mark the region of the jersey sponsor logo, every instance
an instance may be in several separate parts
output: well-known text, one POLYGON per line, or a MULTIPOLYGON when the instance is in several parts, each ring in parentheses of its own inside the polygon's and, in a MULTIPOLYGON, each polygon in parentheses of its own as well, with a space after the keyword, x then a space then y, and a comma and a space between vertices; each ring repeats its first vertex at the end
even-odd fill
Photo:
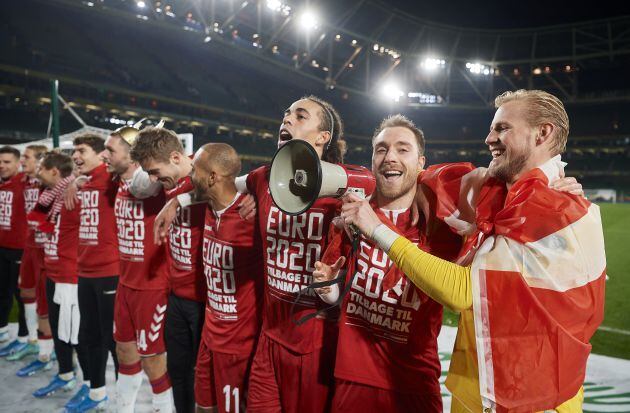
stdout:
MULTIPOLYGON (((324 237, 324 222, 325 216, 322 211, 310 210, 303 214, 295 216, 286 215, 276 207, 271 206, 267 220, 266 235, 267 246, 266 257, 266 263, 267 283, 275 294, 281 298, 292 300, 294 295, 312 282, 312 273, 315 269, 313 264, 320 259, 324 237)), ((316 298, 314 292, 310 290, 302 298, 300 303, 314 305, 316 298)))
POLYGON ((144 248, 145 230, 143 201, 134 199, 122 198, 117 197, 115 203, 114 210, 117 222, 119 246, 119 251, 123 260, 140 262, 144 260, 144 248))
POLYGON ((353 325, 369 329, 376 335, 398 343, 407 343, 414 314, 420 308, 421 300, 417 290, 405 276, 401 277, 395 285, 387 290, 383 288, 383 281, 389 273, 398 270, 386 254, 379 248, 361 239, 357 261, 357 267, 350 292, 348 303, 346 307, 347 323, 353 325))
POLYGON ((12 191, 1 190, 0 193, 0 227, 4 230, 11 230, 11 222, 13 203, 13 197, 14 195, 12 191))
POLYGON ((81 203, 79 235, 79 245, 98 245, 98 228, 100 216, 98 207, 99 205, 99 190, 93 190, 91 191, 83 191, 79 192, 79 199, 81 203))
POLYGON ((203 254, 204 274, 206 275, 208 304, 217 318, 221 320, 238 320, 236 292, 236 282, 234 274, 234 250, 232 246, 224 244, 216 240, 204 237, 203 246, 203 254))
POLYGON ((191 251, 192 243, 191 214, 191 209, 187 207, 188 208, 178 208, 176 219, 173 223, 169 232, 169 236, 171 256, 176 267, 183 270, 192 270, 192 255, 191 251))

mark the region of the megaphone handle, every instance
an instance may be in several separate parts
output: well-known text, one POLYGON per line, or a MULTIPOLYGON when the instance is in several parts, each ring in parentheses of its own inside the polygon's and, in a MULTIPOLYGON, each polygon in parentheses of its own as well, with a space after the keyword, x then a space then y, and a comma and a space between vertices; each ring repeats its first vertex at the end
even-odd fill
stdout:
POLYGON ((361 232, 354 224, 350 224, 349 227, 353 240, 356 240, 360 238, 361 236, 361 232))

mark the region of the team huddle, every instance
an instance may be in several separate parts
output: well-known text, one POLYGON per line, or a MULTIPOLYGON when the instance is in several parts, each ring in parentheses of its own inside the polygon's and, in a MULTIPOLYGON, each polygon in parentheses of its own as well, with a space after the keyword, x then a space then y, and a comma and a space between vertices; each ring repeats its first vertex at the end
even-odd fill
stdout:
MULTIPOLYGON (((69 413, 106 409, 109 399, 104 376, 109 355, 113 358, 116 372, 116 411, 133 413, 144 370, 151 386, 153 411, 204 412, 442 412, 437 343, 444 305, 462 313, 447 385, 453 396, 451 411, 581 411, 583 374, 590 339, 602 319, 605 263, 596 257, 562 278, 567 288, 538 290, 545 277, 537 273, 537 284, 529 282, 532 264, 512 270, 526 281, 510 288, 538 298, 526 301, 529 313, 543 312, 549 316, 538 324, 530 318, 519 327, 520 307, 504 300, 506 285, 493 285, 497 251, 506 236, 510 253, 573 228, 587 228, 564 238, 565 245, 583 245, 586 232, 593 257, 604 251, 598 243, 597 208, 581 197, 581 186, 563 174, 559 156, 566 144, 569 122, 561 102, 543 91, 517 91, 497 97, 497 111, 486 141, 493 158, 488 169, 465 164, 425 165, 423 132, 402 114, 385 118, 372 136, 372 170, 377 188, 369 200, 350 194, 341 199, 319 198, 301 215, 288 215, 275 205, 270 194, 269 165, 241 174, 241 161, 235 149, 224 143, 207 143, 189 158, 175 132, 162 127, 122 127, 104 139, 89 134, 74 138, 72 157, 33 144, 20 153, 11 147, 0 147, 0 267, 1 277, 0 340, 9 341, 8 316, 15 294, 20 305, 18 338, 0 349, 0 356, 15 362, 33 354, 38 357, 16 372, 25 378, 52 368, 56 359, 59 374, 32 395, 43 398, 61 390, 76 392, 64 407, 69 413), (517 382, 503 384, 503 372, 515 372, 520 365, 495 346, 508 317, 513 337, 538 336, 543 344, 528 343, 538 349, 557 339, 558 330, 573 340, 544 360, 553 383, 519 372, 517 382), (535 219, 518 221, 511 214, 530 217, 521 206, 542 206, 535 219), (80 386, 72 362, 76 351, 83 380, 80 386), (554 213, 558 223, 545 228, 547 215, 554 213), (572 302, 580 302, 579 317, 572 317, 572 302)), ((283 114, 277 146, 298 138, 310 144, 323 162, 342 163, 345 150, 342 119, 330 103, 310 95, 294 102, 283 114)), ((507 343, 518 353, 523 340, 507 343)), ((554 267, 542 273, 557 278, 554 267)))

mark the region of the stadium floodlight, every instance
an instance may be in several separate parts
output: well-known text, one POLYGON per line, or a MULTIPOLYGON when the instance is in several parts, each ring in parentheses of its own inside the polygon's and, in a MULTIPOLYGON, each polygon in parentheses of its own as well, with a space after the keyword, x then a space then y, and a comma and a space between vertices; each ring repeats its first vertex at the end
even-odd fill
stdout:
POLYGON ((140 0, 136 2, 137 7, 142 9, 146 7, 146 5, 145 1, 140 0))
POLYGON ((421 61, 420 66, 424 71, 429 72, 434 72, 445 67, 445 60, 432 57, 426 57, 421 61))
POLYGON ((404 96, 405 94, 396 82, 391 81, 385 83, 381 89, 381 96, 387 100, 393 101, 395 102, 399 102, 400 98, 404 96))
POLYGON ((291 7, 285 4, 284 4, 279 0, 267 0, 266 3, 267 8, 275 12, 278 12, 284 15, 284 16, 288 16, 290 13, 291 7))
POLYGON ((305 10, 301 15, 299 19, 299 23, 302 29, 309 31, 318 28, 318 19, 316 14, 311 10, 305 10))
POLYGON ((474 74, 481 75, 481 74, 487 76, 494 72, 490 69, 490 67, 480 63, 476 62, 466 62, 466 67, 470 72, 474 74))

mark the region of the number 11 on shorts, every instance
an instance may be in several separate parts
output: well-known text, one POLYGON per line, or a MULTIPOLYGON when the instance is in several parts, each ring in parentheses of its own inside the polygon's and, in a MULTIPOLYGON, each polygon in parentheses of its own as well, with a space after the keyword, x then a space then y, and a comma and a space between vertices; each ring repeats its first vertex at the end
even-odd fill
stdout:
MULTIPOLYGON (((223 392, 225 396, 225 412, 232 412, 231 407, 230 392, 231 386, 227 385, 223 387, 223 392)), ((231 394, 234 399, 234 412, 239 413, 239 387, 233 387, 231 393, 231 394)))

